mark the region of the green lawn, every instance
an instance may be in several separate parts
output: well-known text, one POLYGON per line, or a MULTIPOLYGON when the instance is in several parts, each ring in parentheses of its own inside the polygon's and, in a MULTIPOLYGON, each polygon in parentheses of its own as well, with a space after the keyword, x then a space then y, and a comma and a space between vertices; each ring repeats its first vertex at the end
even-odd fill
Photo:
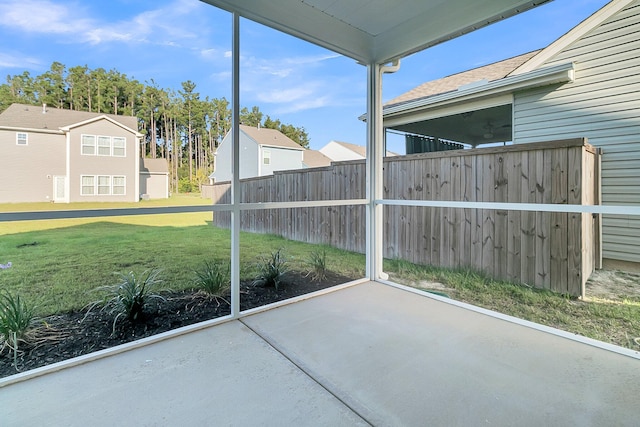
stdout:
MULTIPOLYGON (((116 283, 115 273, 138 272, 152 268, 162 268, 166 288, 176 290, 193 287, 194 272, 206 261, 228 263, 230 258, 230 231, 211 226, 211 213, 198 213, 12 222, 0 223, 0 263, 12 262, 13 267, 0 271, 0 289, 8 290, 37 305, 38 314, 45 315, 80 308, 100 297, 95 288, 116 283)), ((445 285, 444 291, 455 299, 514 316, 630 348, 640 350, 640 297, 629 297, 614 301, 601 299, 582 301, 514 284, 492 280, 481 274, 465 270, 453 271, 411 264, 403 261, 386 260, 385 269, 395 281, 419 287, 428 282, 439 282, 445 285)), ((241 275, 247 279, 254 277, 257 260, 283 247, 293 269, 304 270, 308 268, 305 263, 313 252, 322 249, 326 249, 328 270, 351 277, 363 277, 365 256, 336 249, 286 240, 276 236, 241 233, 241 275)), ((192 199, 182 198, 174 203, 192 204, 192 199)))
MULTIPOLYGON (((116 280, 116 272, 125 273, 131 271, 138 273, 150 268, 161 268, 166 289, 179 290, 193 287, 194 271, 202 266, 205 261, 228 263, 230 258, 230 232, 210 225, 211 213, 204 213, 93 218, 68 220, 31 221, 0 223, 0 263, 12 262, 12 268, 0 271, 0 288, 18 294, 37 305, 38 314, 45 315, 80 308, 100 297, 94 290, 98 287, 113 284, 116 280)), ((241 233, 241 249, 242 277, 249 279, 254 277, 258 257, 265 256, 283 247, 293 269, 307 270, 306 261, 317 246, 298 242, 288 241, 278 236, 241 233)), ((329 269, 354 277, 362 277, 364 273, 364 256, 326 247, 329 269)))

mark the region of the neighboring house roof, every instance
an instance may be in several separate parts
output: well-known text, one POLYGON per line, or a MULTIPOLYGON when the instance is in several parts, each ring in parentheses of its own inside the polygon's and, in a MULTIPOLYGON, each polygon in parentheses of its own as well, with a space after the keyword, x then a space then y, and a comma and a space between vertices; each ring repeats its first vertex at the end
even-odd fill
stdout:
POLYGON ((138 125, 137 118, 133 116, 127 116, 79 111, 14 103, 0 114, 0 126, 9 126, 14 128, 48 130, 58 130, 62 128, 70 127, 78 123, 92 120, 104 116, 134 131, 137 131, 138 125))
POLYGON ((542 50, 538 50, 487 65, 439 79, 427 82, 391 100, 385 104, 385 107, 397 105, 441 94, 458 90, 460 87, 484 80, 488 82, 498 80, 507 76, 523 64, 540 52, 542 50))
POLYGON ((303 153, 303 162, 308 168, 329 166, 331 163, 331 159, 319 151, 315 150, 305 150, 303 153))
POLYGON ((263 127, 258 128, 245 125, 240 125, 240 130, 255 141, 258 145, 299 150, 306 150, 302 146, 298 144, 279 131, 274 129, 263 128, 263 127))
POLYGON ((161 173, 168 174, 168 164, 166 160, 167 159, 159 158, 154 159, 150 158, 140 158, 140 173, 159 174, 161 173))
MULTIPOLYGON (((350 143, 332 140, 320 150, 320 153, 326 156, 325 152, 331 144, 336 144, 340 146, 353 153, 355 155, 347 160, 355 159, 353 158, 362 159, 366 158, 366 147, 350 143)), ((390 151, 386 151, 386 156, 397 156, 398 154, 390 151)), ((327 156, 330 160, 335 161, 339 161, 346 160, 343 158, 332 158, 327 156)))
POLYGON ((355 153, 363 158, 367 157, 366 156, 366 147, 353 144, 345 142, 337 141, 331 141, 355 153))

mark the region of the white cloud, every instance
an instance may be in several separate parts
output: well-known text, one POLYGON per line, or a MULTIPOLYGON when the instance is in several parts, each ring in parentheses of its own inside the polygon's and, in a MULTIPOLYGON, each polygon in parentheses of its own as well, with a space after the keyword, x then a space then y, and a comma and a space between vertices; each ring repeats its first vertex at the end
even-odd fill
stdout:
POLYGON ((8 0, 0 4, 0 25, 27 33, 56 35, 64 37, 66 42, 76 42, 96 44, 115 42, 155 44, 169 46, 180 46, 180 42, 196 39, 196 34, 189 23, 196 19, 200 3, 196 0, 176 0, 159 8, 143 12, 128 19, 110 22, 99 16, 92 16, 87 5, 68 3, 62 4, 49 0, 8 0))
POLYGON ((42 66, 42 62, 35 58, 18 54, 13 54, 5 52, 0 52, 0 68, 24 68, 26 63, 33 68, 37 68, 42 66))
POLYGON ((243 92, 243 98, 249 101, 242 104, 256 103, 267 108, 271 107, 274 114, 292 113, 334 105, 339 102, 338 100, 354 88, 343 79, 336 77, 332 68, 333 64, 330 60, 341 56, 330 53, 322 53, 313 55, 301 55, 272 59, 258 58, 254 56, 242 56, 241 61, 241 88, 243 92))
POLYGON ((0 4, 0 25, 19 30, 28 33, 61 34, 75 34, 86 31, 89 25, 88 21, 75 13, 69 7, 58 4, 48 0, 9 0, 0 4))

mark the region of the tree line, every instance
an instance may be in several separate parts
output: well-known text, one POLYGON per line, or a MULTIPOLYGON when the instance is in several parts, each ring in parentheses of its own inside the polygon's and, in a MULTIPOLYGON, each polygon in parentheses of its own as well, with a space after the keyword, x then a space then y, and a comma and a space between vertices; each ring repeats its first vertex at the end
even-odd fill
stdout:
MULTIPOLYGON (((231 127, 231 109, 228 99, 203 97, 196 90, 196 84, 189 80, 182 82, 179 90, 160 88, 153 79, 144 83, 112 69, 108 71, 102 68, 90 69, 86 66, 76 66, 68 68, 60 62, 54 62, 48 71, 34 77, 28 71, 15 75, 8 75, 4 84, 0 85, 0 113, 13 103, 39 105, 44 104, 57 108, 110 114, 129 115, 138 117, 139 132, 144 135, 141 148, 141 156, 152 158, 165 158, 169 163, 171 191, 180 192, 197 191, 213 170, 213 153, 231 127)), ((256 105, 250 109, 243 106, 240 112, 240 122, 250 126, 259 126, 278 130, 305 148, 309 148, 309 137, 304 127, 296 127, 264 115, 256 105)))

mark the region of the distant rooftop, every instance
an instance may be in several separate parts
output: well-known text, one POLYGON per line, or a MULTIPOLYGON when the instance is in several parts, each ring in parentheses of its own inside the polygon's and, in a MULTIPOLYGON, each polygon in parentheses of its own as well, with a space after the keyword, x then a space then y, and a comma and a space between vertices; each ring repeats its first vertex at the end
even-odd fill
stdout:
POLYGON ((278 130, 266 128, 262 127, 258 128, 245 125, 240 125, 240 130, 246 134, 260 145, 286 148, 300 150, 304 150, 304 147, 292 140, 278 130))
POLYGON ((5 111, 0 114, 0 126, 6 126, 29 129, 55 130, 98 117, 106 116, 123 125, 135 131, 138 130, 137 118, 133 116, 129 116, 62 109, 48 107, 14 103, 8 107, 5 111))
POLYGON ((303 153, 303 162, 308 168, 329 166, 331 163, 331 159, 319 151, 315 150, 305 150, 303 153))

